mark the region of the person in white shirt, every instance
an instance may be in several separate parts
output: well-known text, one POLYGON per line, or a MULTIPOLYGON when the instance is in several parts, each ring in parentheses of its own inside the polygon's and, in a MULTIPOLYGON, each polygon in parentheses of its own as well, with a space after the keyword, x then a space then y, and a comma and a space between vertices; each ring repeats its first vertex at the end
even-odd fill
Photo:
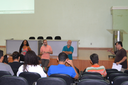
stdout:
POLYGON ((43 71, 43 69, 39 64, 38 58, 35 53, 34 51, 28 51, 25 56, 25 59, 24 64, 19 67, 17 74, 18 77, 20 73, 25 72, 35 72, 39 74, 40 74, 41 77, 47 77, 46 73, 43 71))

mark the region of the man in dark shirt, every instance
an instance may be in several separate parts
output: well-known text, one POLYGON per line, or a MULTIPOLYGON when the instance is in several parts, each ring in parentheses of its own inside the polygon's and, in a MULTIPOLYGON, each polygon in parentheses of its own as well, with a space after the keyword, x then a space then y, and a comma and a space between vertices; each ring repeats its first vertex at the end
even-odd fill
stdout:
POLYGON ((114 63, 118 64, 116 65, 121 64, 122 66, 122 67, 121 71, 124 72, 127 68, 127 53, 125 49, 124 49, 121 41, 120 41, 115 44, 117 49, 118 49, 116 53, 114 54, 116 55, 114 63))
POLYGON ((19 61, 20 60, 20 56, 18 52, 15 51, 12 55, 13 59, 13 62, 8 64, 11 66, 11 67, 14 73, 15 76, 17 72, 19 67, 22 65, 19 61))
POLYGON ((114 63, 118 64, 116 65, 121 64, 122 66, 122 67, 121 71, 124 72, 127 68, 127 53, 125 49, 124 49, 121 41, 117 42, 116 41, 115 45, 117 49, 117 51, 113 52, 111 48, 111 50, 107 50, 110 52, 111 52, 111 53, 116 55, 114 63))

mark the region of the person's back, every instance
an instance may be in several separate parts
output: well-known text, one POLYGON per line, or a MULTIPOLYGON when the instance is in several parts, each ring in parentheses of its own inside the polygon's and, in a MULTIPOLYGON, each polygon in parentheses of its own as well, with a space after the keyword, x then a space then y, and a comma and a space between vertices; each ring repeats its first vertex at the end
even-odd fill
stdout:
POLYGON ((41 77, 46 77, 46 75, 44 71, 43 70, 43 69, 39 64, 38 58, 35 53, 34 51, 28 51, 25 56, 25 60, 23 65, 20 66, 18 70, 17 75, 18 76, 21 74, 19 73, 26 72, 32 72, 39 73, 41 77))
POLYGON ((86 72, 97 72, 101 74, 102 76, 106 75, 105 76, 107 75, 106 72, 106 71, 104 66, 95 65, 91 65, 93 66, 86 68, 86 72))
POLYGON ((17 52, 13 52, 12 56, 13 58, 13 62, 12 63, 8 63, 11 67, 15 75, 16 75, 17 72, 19 67, 22 65, 19 61, 20 59, 20 54, 17 52))
POLYGON ((15 75, 14 74, 10 66, 7 64, 2 63, 3 59, 4 59, 3 55, 3 51, 0 50, 0 71, 7 71, 11 73, 11 75, 15 75))
POLYGON ((104 66, 100 66, 98 65, 99 59, 97 54, 93 54, 90 56, 91 62, 91 64, 94 64, 90 67, 87 67, 86 70, 86 72, 97 72, 100 73, 104 78, 107 74, 104 66))
POLYGON ((72 77, 73 78, 74 78, 76 74, 74 69, 72 67, 66 66, 62 64, 57 64, 59 65, 51 65, 48 72, 49 77, 51 74, 59 74, 57 73, 62 74, 66 74, 72 77))
POLYGON ((75 69, 74 64, 73 66, 72 60, 67 60, 68 56, 68 55, 62 52, 63 53, 60 53, 57 59, 59 60, 59 64, 57 65, 51 65, 48 70, 48 73, 47 73, 49 77, 51 74, 66 74, 72 77, 72 78, 76 78, 77 79, 78 78, 78 74, 76 70, 75 69), (67 63, 71 65, 71 67, 67 66, 65 66, 65 63, 67 63))

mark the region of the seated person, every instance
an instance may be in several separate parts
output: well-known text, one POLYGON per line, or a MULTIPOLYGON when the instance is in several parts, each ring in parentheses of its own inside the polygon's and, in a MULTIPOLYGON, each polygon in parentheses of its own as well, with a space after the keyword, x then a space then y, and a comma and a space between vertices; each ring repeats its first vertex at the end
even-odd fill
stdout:
POLYGON ((18 77, 20 73, 25 72, 34 72, 40 74, 41 77, 46 77, 47 76, 43 69, 39 64, 38 58, 34 51, 27 51, 26 56, 25 54, 25 59, 24 64, 19 67, 17 74, 18 77))
POLYGON ((66 53, 62 52, 61 52, 58 57, 57 59, 59 62, 59 64, 57 65, 51 65, 48 70, 48 73, 47 73, 49 77, 51 74, 66 74, 72 77, 73 78, 78 79, 78 77, 79 77, 77 72, 72 62, 73 61, 68 59, 68 55, 66 53), (67 63, 71 65, 71 67, 69 66, 65 66, 66 62, 67 63))
POLYGON ((15 75, 16 75, 17 72, 19 67, 22 65, 19 61, 20 60, 20 56, 18 52, 16 50, 15 53, 14 51, 12 55, 13 59, 13 62, 12 63, 8 63, 11 67, 15 75))
POLYGON ((8 64, 8 55, 4 55, 4 59, 3 59, 2 63, 8 64))
POLYGON ((3 55, 3 51, 1 49, 0 51, 0 71, 7 71, 11 73, 11 75, 15 75, 14 74, 10 66, 10 65, 2 63, 4 59, 3 55))
POLYGON ((90 57, 92 66, 87 68, 86 67, 86 72, 97 72, 100 73, 104 78, 107 74, 104 66, 100 66, 98 65, 99 59, 97 54, 92 54, 90 57))

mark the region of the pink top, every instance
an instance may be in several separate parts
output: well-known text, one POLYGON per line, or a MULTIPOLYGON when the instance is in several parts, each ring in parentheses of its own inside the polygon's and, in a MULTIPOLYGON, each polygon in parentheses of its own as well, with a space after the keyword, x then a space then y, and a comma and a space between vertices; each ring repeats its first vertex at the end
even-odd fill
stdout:
POLYGON ((21 54, 25 55, 27 53, 28 49, 27 46, 24 50, 22 47, 22 51, 21 54))
MULTIPOLYGON (((46 46, 43 45, 40 50, 41 53, 46 52, 51 52, 52 50, 51 46, 48 45, 46 46)), ((48 53, 44 53, 41 57, 41 59, 50 59, 50 54, 48 53)))

